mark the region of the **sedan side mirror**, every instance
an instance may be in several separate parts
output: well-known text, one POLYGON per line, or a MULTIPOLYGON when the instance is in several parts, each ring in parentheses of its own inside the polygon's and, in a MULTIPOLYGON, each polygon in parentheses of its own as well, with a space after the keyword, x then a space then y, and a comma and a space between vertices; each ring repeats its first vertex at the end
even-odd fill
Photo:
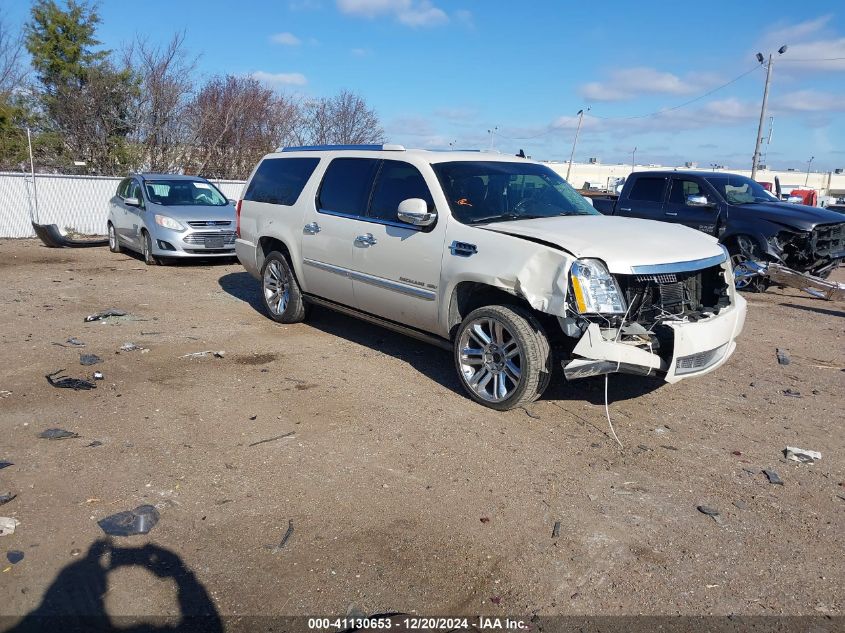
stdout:
POLYGON ((709 202, 706 196, 700 195, 688 195, 686 198, 686 205, 691 207, 708 208, 716 206, 709 202))
POLYGON ((141 206, 141 203, 139 199, 135 197, 129 197, 124 199, 124 203, 128 206, 139 207, 141 206))
POLYGON ((416 226, 426 227, 431 225, 436 221, 437 215, 435 211, 429 212, 427 204, 425 200, 418 198, 412 198, 401 201, 398 208, 397 216, 400 221, 416 226))

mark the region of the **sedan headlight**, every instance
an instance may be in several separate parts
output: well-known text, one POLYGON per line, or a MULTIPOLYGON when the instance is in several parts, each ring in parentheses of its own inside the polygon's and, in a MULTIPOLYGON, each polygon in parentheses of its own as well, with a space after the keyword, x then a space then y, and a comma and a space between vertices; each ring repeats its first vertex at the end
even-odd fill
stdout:
POLYGON ((155 222, 159 225, 165 228, 177 231, 182 231, 186 230, 182 224, 175 220, 167 216, 157 214, 155 217, 155 222))
POLYGON ((576 306, 579 313, 584 314, 602 313, 607 314, 624 314, 626 310, 625 300, 615 279, 601 261, 593 259, 583 259, 575 261, 570 270, 570 279, 576 306))

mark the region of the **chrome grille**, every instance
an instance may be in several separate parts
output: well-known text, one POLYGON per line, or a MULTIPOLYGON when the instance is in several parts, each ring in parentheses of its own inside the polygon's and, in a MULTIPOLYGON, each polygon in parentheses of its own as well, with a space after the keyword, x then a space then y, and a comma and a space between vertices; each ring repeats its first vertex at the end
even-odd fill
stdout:
POLYGON ((234 245, 236 236, 234 231, 221 231, 219 232, 197 232, 186 235, 183 239, 184 242, 188 244, 199 244, 206 245, 206 241, 214 241, 222 238, 224 245, 234 245))
POLYGON ((845 222, 838 224, 834 224, 817 226, 813 232, 813 237, 815 245, 815 252, 817 256, 828 256, 840 253, 845 251, 845 222))
POLYGON ((677 283, 677 275, 674 273, 664 273, 666 274, 642 275, 636 275, 635 278, 637 282, 653 282, 658 284, 677 283))
POLYGON ((188 221, 187 224, 191 226, 196 228, 207 227, 216 227, 229 226, 233 223, 231 221, 219 220, 209 220, 207 221, 188 221))

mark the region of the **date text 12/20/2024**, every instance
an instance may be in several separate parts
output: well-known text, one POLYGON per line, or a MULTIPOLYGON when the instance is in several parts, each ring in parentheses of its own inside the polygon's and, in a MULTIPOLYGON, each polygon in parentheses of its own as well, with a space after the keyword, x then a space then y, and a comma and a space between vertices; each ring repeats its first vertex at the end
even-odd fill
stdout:
POLYGON ((477 630, 520 631, 529 630, 528 622, 515 618, 506 618, 481 616, 476 618, 412 617, 403 615, 368 618, 354 618, 350 617, 336 618, 308 618, 308 630, 324 631, 369 630, 379 630, 396 629, 401 631, 412 630, 432 631, 439 630, 450 631, 477 630))

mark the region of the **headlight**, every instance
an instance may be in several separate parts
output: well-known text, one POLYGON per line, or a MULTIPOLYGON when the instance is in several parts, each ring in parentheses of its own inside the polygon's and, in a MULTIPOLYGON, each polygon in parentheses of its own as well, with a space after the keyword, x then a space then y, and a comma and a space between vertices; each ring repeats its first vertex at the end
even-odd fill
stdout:
POLYGON ((579 313, 584 314, 599 313, 624 314, 626 310, 625 301, 615 279, 601 261, 593 259, 583 259, 575 261, 570 270, 570 278, 576 306, 579 313))
POLYGON ((155 222, 159 225, 165 228, 177 231, 184 231, 185 227, 177 221, 167 216, 157 214, 155 217, 155 222))

